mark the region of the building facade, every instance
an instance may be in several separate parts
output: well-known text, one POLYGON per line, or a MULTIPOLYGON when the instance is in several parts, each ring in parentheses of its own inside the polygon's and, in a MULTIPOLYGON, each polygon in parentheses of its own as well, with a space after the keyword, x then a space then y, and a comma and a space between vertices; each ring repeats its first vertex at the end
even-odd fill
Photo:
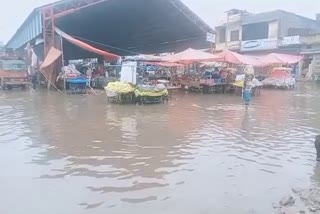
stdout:
POLYGON ((221 25, 215 28, 216 32, 216 49, 217 51, 221 51, 227 49, 234 51, 240 51, 242 36, 242 21, 244 17, 249 15, 246 11, 234 9, 231 10, 226 12, 226 16, 223 21, 221 25))
POLYGON ((250 14, 245 11, 235 10, 227 11, 227 18, 225 23, 220 26, 216 27, 216 51, 222 51, 227 49, 244 53, 261 53, 272 52, 295 53, 300 53, 302 45, 301 40, 301 36, 314 33, 320 32, 320 22, 291 13, 285 11, 279 10, 257 14, 250 14))
POLYGON ((313 34, 302 36, 300 40, 302 44, 301 50, 301 54, 304 55, 304 73, 308 76, 313 78, 314 79, 320 80, 320 33, 315 33, 317 34, 313 34))
POLYGON ((5 46, 1 41, 0 43, 0 57, 4 55, 5 55, 5 46))

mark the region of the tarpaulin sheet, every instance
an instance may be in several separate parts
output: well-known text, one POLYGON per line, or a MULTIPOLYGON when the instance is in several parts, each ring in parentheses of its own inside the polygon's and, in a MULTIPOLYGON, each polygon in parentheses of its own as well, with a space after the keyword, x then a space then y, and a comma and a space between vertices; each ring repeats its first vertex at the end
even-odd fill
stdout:
POLYGON ((272 53, 260 58, 261 59, 259 60, 268 65, 273 64, 293 64, 297 63, 303 59, 303 56, 297 55, 282 54, 276 53, 272 53))
POLYGON ((43 69, 47 68, 48 67, 54 63, 62 54, 63 53, 59 50, 53 47, 51 47, 45 59, 40 68, 43 69))
POLYGON ((185 65, 183 64, 172 62, 148 62, 145 64, 150 65, 152 65, 164 67, 180 67, 185 65))
POLYGON ((92 46, 69 35, 57 28, 55 28, 55 30, 58 34, 71 43, 83 49, 101 56, 103 56, 107 59, 110 60, 114 60, 119 58, 119 56, 115 54, 110 53, 103 50, 101 50, 92 46))
POLYGON ((224 50, 226 51, 216 55, 221 58, 217 61, 231 63, 231 64, 235 64, 240 65, 238 64, 246 65, 250 65, 259 67, 260 66, 264 66, 264 63, 259 60, 258 57, 245 55, 239 54, 228 50, 224 50))
POLYGON ((190 48, 186 50, 176 54, 163 57, 163 61, 172 62, 185 63, 202 62, 211 61, 215 61, 221 59, 221 57, 205 52, 201 50, 197 50, 190 48))

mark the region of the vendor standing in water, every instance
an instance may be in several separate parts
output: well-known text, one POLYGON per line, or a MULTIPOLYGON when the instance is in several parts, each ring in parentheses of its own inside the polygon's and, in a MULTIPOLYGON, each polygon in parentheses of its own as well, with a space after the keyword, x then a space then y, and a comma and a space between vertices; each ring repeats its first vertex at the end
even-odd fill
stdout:
POLYGON ((246 109, 248 109, 249 106, 251 102, 252 96, 253 81, 254 77, 254 70, 252 66, 247 66, 245 69, 245 75, 243 91, 243 98, 245 102, 246 109))
POLYGON ((247 74, 244 82, 244 86, 243 99, 244 99, 246 108, 248 109, 249 106, 252 98, 252 79, 253 79, 250 74, 247 78, 247 74))

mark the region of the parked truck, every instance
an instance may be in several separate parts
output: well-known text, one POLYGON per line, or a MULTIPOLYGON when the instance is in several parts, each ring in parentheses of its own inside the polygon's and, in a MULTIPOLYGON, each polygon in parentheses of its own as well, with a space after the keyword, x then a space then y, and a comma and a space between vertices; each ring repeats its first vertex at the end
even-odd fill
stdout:
POLYGON ((26 64, 23 60, 16 58, 11 58, 1 57, 0 60, 0 85, 2 89, 7 89, 9 90, 13 88, 19 88, 25 89, 28 84, 30 84, 30 82, 28 78, 28 73, 26 64))

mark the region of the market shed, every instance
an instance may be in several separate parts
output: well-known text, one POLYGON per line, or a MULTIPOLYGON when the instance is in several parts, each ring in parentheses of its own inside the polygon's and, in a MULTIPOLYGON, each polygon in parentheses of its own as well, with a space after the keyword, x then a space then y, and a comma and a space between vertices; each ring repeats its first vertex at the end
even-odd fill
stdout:
MULTIPOLYGON (((190 47, 196 49, 207 48, 211 45, 206 40, 207 33, 215 33, 212 29, 179 0, 64 0, 35 9, 8 43, 5 47, 16 49, 25 47, 27 43, 33 44, 37 38, 44 38, 45 50, 48 50, 53 43, 56 48, 62 48, 57 35, 52 33, 56 27, 73 37, 102 50, 110 52, 119 55, 135 55, 139 53, 147 54, 165 52, 175 52, 183 50, 190 47)), ((63 39, 63 55, 65 59, 75 59, 92 57, 96 55, 84 50, 63 39)))

